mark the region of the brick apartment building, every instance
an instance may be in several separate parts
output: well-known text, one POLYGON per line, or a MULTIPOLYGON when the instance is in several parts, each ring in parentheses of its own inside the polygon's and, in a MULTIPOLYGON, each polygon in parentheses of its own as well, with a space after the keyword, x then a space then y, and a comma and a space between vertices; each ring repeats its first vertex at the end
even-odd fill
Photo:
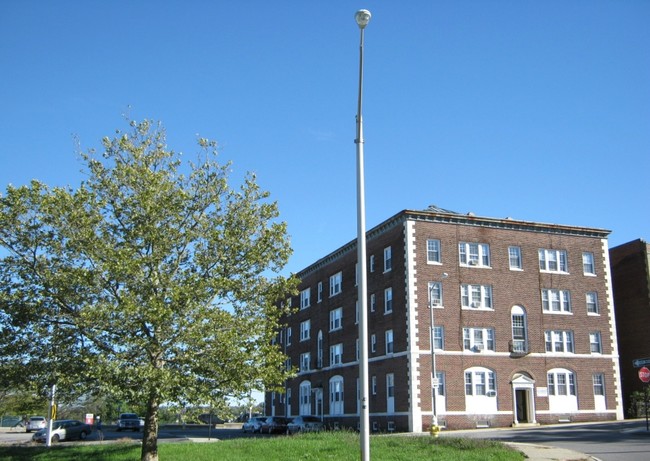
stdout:
POLYGON ((633 366, 633 361, 639 359, 650 358, 650 341, 648 333, 648 328, 650 324, 650 245, 641 238, 610 249, 613 288, 620 355, 620 360, 622 391, 626 408, 630 408, 631 403, 629 397, 634 391, 643 391, 644 385, 638 376, 638 367, 633 366))
MULTIPOLYGON (((480 217, 431 207, 423 211, 403 210, 367 232, 369 375, 369 406, 371 430, 422 432, 430 427, 435 409, 439 424, 451 429, 509 425, 622 419, 623 413, 607 239, 609 230, 480 217), (438 390, 434 406, 432 371, 434 359, 438 390)), ((285 393, 266 393, 265 410, 269 415, 320 415, 329 427, 359 427, 359 362, 355 240, 301 270, 300 294, 290 300, 295 311, 285 319, 287 326, 276 337, 288 355, 287 364, 297 370, 296 376, 285 383, 285 393)))

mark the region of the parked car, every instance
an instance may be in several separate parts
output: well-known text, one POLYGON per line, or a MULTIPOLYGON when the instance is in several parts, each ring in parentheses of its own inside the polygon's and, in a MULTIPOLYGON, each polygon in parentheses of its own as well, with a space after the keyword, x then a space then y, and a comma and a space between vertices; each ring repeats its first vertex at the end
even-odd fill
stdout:
POLYGON ((263 416, 255 416, 257 417, 252 417, 245 422, 242 427, 243 432, 261 433, 261 429, 264 422, 266 421, 267 417, 263 416))
POLYGON ((291 419, 285 417, 277 416, 271 416, 266 419, 262 425, 261 432, 270 434, 277 433, 287 433, 287 426, 291 419))
POLYGON ((34 416, 29 418, 26 424, 26 432, 29 433, 32 431, 36 431, 43 428, 47 427, 47 422, 45 417, 41 416, 34 416))
POLYGON ((123 413, 119 415, 116 429, 119 433, 122 430, 131 430, 135 432, 139 432, 141 427, 141 423, 140 419, 137 414, 133 413, 123 413))
MULTIPOLYGON (((52 424, 51 442, 55 443, 66 440, 72 440, 74 439, 85 440, 92 431, 92 427, 90 425, 77 420, 55 420, 52 424)), ((32 436, 32 440, 38 442, 46 442, 47 436, 47 427, 39 430, 32 436)))
POLYGON ((292 421, 288 423, 287 428, 289 434, 293 434, 299 432, 312 432, 321 431, 323 428, 323 424, 319 418, 315 416, 303 416, 294 417, 292 421))

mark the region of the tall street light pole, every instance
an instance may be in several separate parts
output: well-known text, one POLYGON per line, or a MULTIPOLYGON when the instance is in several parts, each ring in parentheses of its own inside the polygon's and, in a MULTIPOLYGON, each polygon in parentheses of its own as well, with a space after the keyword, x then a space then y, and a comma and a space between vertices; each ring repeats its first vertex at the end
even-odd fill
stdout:
POLYGON ((355 18, 360 30, 359 79, 356 125, 357 183, 357 245, 358 253, 357 257, 359 273, 358 294, 360 359, 359 366, 360 388, 360 437, 361 461, 368 461, 370 457, 369 436, 368 380, 368 336, 367 313, 367 281, 366 258, 365 211, 365 201, 363 143, 362 100, 363 74, 363 60, 364 30, 370 20, 371 14, 368 10, 363 9, 356 12, 355 18))
MULTIPOLYGON (((436 369, 435 343, 434 330, 435 326, 434 319, 434 299, 433 292, 434 286, 432 283, 429 287, 429 298, 430 320, 430 342, 431 364, 431 374, 432 396, 432 426, 438 426, 437 407, 437 391, 439 383, 438 381, 436 369)), ((442 273, 442 279, 444 280, 448 277, 448 273, 442 273)), ((442 290, 442 285, 439 289, 442 290)))

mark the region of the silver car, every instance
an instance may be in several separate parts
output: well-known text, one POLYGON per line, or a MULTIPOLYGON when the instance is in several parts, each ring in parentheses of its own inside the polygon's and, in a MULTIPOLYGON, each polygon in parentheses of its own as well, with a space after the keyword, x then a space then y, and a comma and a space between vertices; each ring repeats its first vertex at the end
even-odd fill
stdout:
POLYGON ((323 430, 323 424, 319 418, 315 416, 296 416, 287 426, 287 430, 289 434, 293 434, 299 432, 317 432, 323 430))
POLYGON ((262 424, 266 421, 267 417, 265 416, 255 416, 257 417, 252 417, 242 425, 242 432, 261 433, 262 424))
MULTIPOLYGON (((77 420, 55 420, 52 424, 51 442, 56 443, 65 440, 72 440, 74 439, 85 440, 92 431, 92 427, 90 425, 77 420)), ((32 440, 38 442, 46 442, 47 436, 47 428, 43 428, 38 431, 32 436, 32 440)))
POLYGON ((34 416, 30 417, 26 424, 26 432, 28 433, 32 431, 36 431, 40 429, 45 428, 47 423, 46 418, 42 416, 34 416))

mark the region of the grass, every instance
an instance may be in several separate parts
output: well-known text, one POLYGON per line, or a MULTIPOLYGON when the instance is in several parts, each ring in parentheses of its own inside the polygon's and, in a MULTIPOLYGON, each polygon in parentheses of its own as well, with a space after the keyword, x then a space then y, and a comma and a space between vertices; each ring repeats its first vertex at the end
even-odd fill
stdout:
MULTIPOLYGON (((211 461, 217 459, 240 461, 262 460, 267 461, 319 461, 324 460, 351 461, 360 459, 359 435, 352 432, 332 432, 326 433, 297 435, 292 437, 257 438, 243 438, 210 443, 159 443, 159 461, 211 461)), ((375 461, 421 461, 442 458, 446 461, 523 461, 524 455, 495 441, 443 437, 436 439, 424 436, 372 436, 370 440, 371 458, 375 461)), ((78 461, 91 459, 95 461, 137 461, 140 456, 141 445, 129 443, 80 444, 68 445, 64 444, 49 448, 42 446, 0 446, 0 461, 78 461)))

